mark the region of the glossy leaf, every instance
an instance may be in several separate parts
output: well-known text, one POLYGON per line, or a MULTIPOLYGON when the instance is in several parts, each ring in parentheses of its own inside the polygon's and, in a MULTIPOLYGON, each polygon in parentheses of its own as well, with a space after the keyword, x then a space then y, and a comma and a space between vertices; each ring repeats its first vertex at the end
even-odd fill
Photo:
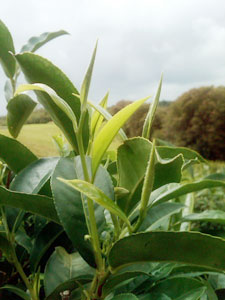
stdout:
POLYGON ((27 193, 30 194, 37 194, 48 180, 52 174, 59 159, 58 157, 52 157, 50 158, 41 158, 30 164, 19 173, 13 180, 10 186, 10 189, 14 191, 27 193))
MULTIPOLYGON (((133 138, 126 141, 118 148, 117 161, 119 177, 119 186, 126 189, 131 193, 118 205, 128 214, 138 202, 140 198, 142 187, 150 152, 152 147, 150 141, 143 138, 133 138)), ((154 181, 153 190, 157 188, 170 182, 180 182, 181 176, 181 168, 183 163, 183 159, 181 155, 166 160, 158 158, 157 162, 155 166, 155 176, 154 181)))
POLYGON ((126 216, 123 212, 117 205, 114 201, 113 201, 107 196, 98 188, 92 184, 84 181, 82 180, 75 180, 77 179, 71 180, 65 180, 61 178, 58 178, 59 180, 72 187, 92 200, 105 208, 115 215, 116 215, 122 220, 130 227, 130 225, 129 221, 126 216))
MULTIPOLYGON (((57 105, 60 110, 66 114, 66 115, 70 120, 72 122, 74 131, 78 130, 77 129, 77 122, 76 117, 70 106, 68 105, 66 101, 65 101, 56 94, 55 91, 48 86, 44 84, 24 84, 26 85, 22 85, 17 89, 16 94, 26 91, 32 90, 33 91, 40 91, 46 93, 51 99, 51 101, 57 105)), ((62 128, 61 128, 62 130, 64 129, 62 128)))
POLYGON ((37 160, 37 158, 30 150, 20 143, 14 139, 5 136, 0 134, 0 159, 4 161, 9 167, 13 172, 17 173, 23 169, 28 165, 36 160, 37 160))
POLYGON ((225 240, 208 235, 195 232, 158 232, 148 232, 135 234, 120 240, 113 245, 108 257, 109 264, 114 272, 117 269, 129 264, 146 261, 152 261, 164 262, 169 261, 194 265, 205 267, 211 270, 225 271, 225 240))
POLYGON ((27 194, 19 192, 15 192, 8 190, 3 187, 0 186, 0 205, 4 205, 9 206, 14 208, 18 208, 40 216, 42 216, 48 219, 57 223, 60 223, 54 206, 53 199, 46 196, 38 195, 27 194))
POLYGON ((161 91, 163 76, 162 74, 160 80, 156 95, 154 99, 152 104, 150 105, 149 110, 146 117, 143 127, 142 136, 147 139, 151 138, 150 137, 150 132, 153 122, 157 106, 158 106, 161 91))
MULTIPOLYGON (((42 57, 35 54, 26 52, 15 56, 23 72, 29 83, 41 83, 46 85, 53 89, 57 94, 61 98, 69 105, 75 115, 78 121, 80 117, 80 101, 79 97, 74 96, 73 93, 78 95, 78 92, 71 82, 63 72, 49 61, 42 57)), ((66 138, 75 149, 77 149, 76 137, 75 137, 72 123, 65 113, 56 105, 46 93, 36 91, 39 101, 45 108, 49 113, 54 122, 59 126, 64 133, 66 138)))
POLYGON ((161 295, 164 295, 168 297, 168 299, 179 300, 197 300, 203 295, 206 290, 206 287, 199 281, 195 279, 189 278, 173 278, 171 279, 167 279, 162 281, 158 283, 152 288, 151 287, 150 291, 149 295, 148 295, 139 299, 146 300, 156 300, 160 299, 161 295))
POLYGON ((7 77, 12 78, 14 76, 16 68, 16 62, 12 55, 8 52, 10 51, 13 53, 15 53, 13 41, 12 37, 8 29, 2 21, 0 19, 0 46, 1 44, 0 51, 0 62, 7 77))
POLYGON ((206 210, 206 211, 199 213, 194 213, 186 216, 182 218, 181 222, 192 222, 201 221, 214 223, 221 224, 225 225, 225 212, 220 210, 206 210))
MULTIPOLYGON (((76 178, 83 178, 83 175, 80 157, 76 157, 75 159, 71 158, 61 158, 54 171, 51 182, 55 204, 60 219, 67 234, 80 254, 91 266, 95 266, 95 262, 90 242, 84 238, 88 233, 88 229, 86 223, 81 196, 79 192, 61 182, 56 178, 61 177, 68 180, 76 178)), ((109 175, 105 169, 101 167, 96 175, 95 181, 95 185, 102 189, 108 196, 113 199, 113 186, 109 175)), ((103 208, 96 204, 95 209, 96 222, 101 233, 105 225, 105 219, 103 211, 103 208)), ((91 172, 91 161, 87 158, 87 162, 89 173, 91 172)))
POLYGON ((59 225, 54 223, 49 222, 51 223, 46 224, 44 228, 40 231, 36 238, 35 238, 33 246, 31 250, 30 257, 29 262, 30 260, 30 266, 32 271, 35 272, 42 257, 47 250, 50 246, 55 240, 63 231, 63 227, 59 225))
POLYGON ((93 175, 95 174, 102 158, 106 150, 107 150, 113 139, 115 137, 119 130, 132 115, 149 97, 146 98, 142 99, 141 99, 125 107, 112 117, 100 131, 95 139, 93 144, 92 161, 92 165, 93 175))
POLYGON ((103 296, 105 296, 116 289, 119 285, 121 288, 121 284, 124 282, 125 285, 127 281, 127 280, 143 275, 150 276, 149 273, 151 269, 150 264, 151 263, 141 263, 143 264, 138 264, 130 266, 129 266, 126 268, 124 268, 117 273, 115 274, 110 275, 103 287, 102 292, 103 296))
POLYGON ((184 184, 180 185, 180 184, 175 185, 170 189, 167 192, 163 193, 154 199, 152 199, 152 202, 154 206, 157 202, 157 204, 176 198, 189 193, 201 190, 208 188, 221 187, 225 187, 225 182, 216 180, 211 180, 207 179, 205 180, 201 180, 196 182, 184 184))
POLYGON ((69 33, 63 30, 59 30, 61 31, 51 32, 46 32, 38 36, 31 37, 28 41, 22 48, 20 52, 26 52, 24 51, 34 52, 44 45, 48 42, 62 35, 68 34, 69 33))
POLYGON ((71 290, 79 286, 79 284, 85 283, 91 281, 94 273, 94 269, 90 268, 84 260, 80 257, 78 253, 68 254, 65 249, 61 247, 57 247, 55 251, 51 256, 47 264, 45 269, 44 282, 46 296, 46 300, 54 300, 61 299, 60 292, 69 289, 71 290))
POLYGON ((155 230, 160 227, 161 222, 166 218, 167 218, 174 214, 179 212, 184 206, 183 204, 170 202, 165 202, 167 203, 162 203, 156 206, 152 207, 147 210, 147 215, 138 231, 142 231, 149 230, 147 231, 155 230))
POLYGON ((19 288, 18 288, 15 286, 7 284, 7 285, 0 287, 0 291, 1 290, 5 289, 15 294, 25 300, 29 300, 31 299, 29 295, 23 290, 19 288))
POLYGON ((28 95, 22 94, 14 97, 9 100, 7 107, 8 112, 7 117, 8 129, 11 135, 15 138, 19 135, 20 131, 34 109, 36 105, 36 104, 28 95))

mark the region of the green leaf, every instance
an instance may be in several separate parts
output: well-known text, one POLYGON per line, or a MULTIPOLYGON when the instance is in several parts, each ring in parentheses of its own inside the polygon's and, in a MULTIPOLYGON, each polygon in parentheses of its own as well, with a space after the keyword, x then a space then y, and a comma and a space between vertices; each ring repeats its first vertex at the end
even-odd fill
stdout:
POLYGON ((48 42, 62 35, 68 34, 69 33, 63 30, 59 30, 61 31, 51 32, 46 32, 37 37, 35 36, 30 38, 27 43, 22 48, 20 52, 31 51, 29 52, 34 52, 44 45, 48 42))
POLYGON ((95 139, 93 144, 92 159, 92 166, 93 174, 94 176, 96 172, 102 158, 112 141, 114 137, 115 137, 119 130, 132 115, 149 97, 146 97, 148 98, 141 99, 125 107, 112 117, 100 131, 95 139))
POLYGON ((173 185, 173 187, 166 192, 162 194, 155 198, 153 194, 152 200, 151 198, 152 205, 158 204, 181 196, 189 193, 201 190, 208 188, 221 187, 225 187, 225 182, 217 180, 211 180, 207 179, 205 180, 201 180, 196 182, 184 184, 180 185, 180 184, 173 185))
POLYGON ((7 77, 11 78, 12 79, 15 73, 16 67, 16 62, 14 58, 9 52, 10 51, 13 53, 15 53, 13 41, 12 37, 8 29, 2 21, 0 19, 0 46, 1 44, 0 51, 0 62, 7 77))
POLYGON ((87 100, 90 86, 93 69, 96 55, 97 47, 97 42, 94 51, 92 55, 91 61, 90 63, 84 79, 81 87, 80 96, 81 103, 82 107, 82 111, 85 111, 87 106, 87 100))
POLYGON ((180 154, 182 154, 185 160, 199 159, 198 160, 198 161, 203 163, 207 163, 207 161, 197 152, 191 149, 183 147, 178 147, 160 146, 156 146, 157 150, 161 158, 168 159, 168 158, 172 158, 180 154))
POLYGON ((18 244, 24 248, 25 248, 28 253, 30 253, 32 246, 31 238, 27 235, 25 231, 19 230, 17 230, 15 234, 15 239, 17 243, 18 244))
POLYGON ((59 180, 72 187, 92 200, 119 217, 121 219, 130 227, 130 223, 126 216, 123 212, 117 205, 116 203, 107 196, 98 188, 92 184, 88 182, 81 180, 73 179, 75 180, 66 180, 62 178, 58 178, 59 180))
POLYGON ((22 94, 14 97, 9 100, 7 107, 8 112, 7 117, 8 129, 11 135, 15 138, 18 136, 22 127, 34 109, 36 105, 36 104, 28 95, 22 94))
POLYGON ((7 285, 0 287, 0 291, 1 290, 5 289, 15 294, 25 300, 29 300, 31 299, 29 295, 23 290, 12 285, 8 285, 7 283, 7 285))
POLYGON ((103 287, 102 291, 102 295, 105 296, 109 294, 110 292, 115 291, 115 290, 119 285, 121 288, 121 284, 124 282, 125 285, 127 282, 127 280, 134 278, 138 276, 143 275, 149 276, 149 272, 151 268, 149 263, 143 263, 141 264, 134 265, 132 266, 127 266, 129 267, 123 269, 119 272, 115 274, 110 275, 103 287))
POLYGON ((146 231, 144 230, 150 231, 155 230, 160 227, 160 225, 164 219, 165 219, 176 213, 178 213, 184 206, 183 204, 170 202, 165 202, 167 203, 162 203, 156 206, 149 208, 147 212, 147 215, 139 229, 139 231, 146 231))
POLYGON ((13 139, 0 134, 0 159, 4 161, 9 167, 13 172, 17 173, 23 169, 29 164, 37 160, 37 157, 29 150, 23 145, 17 141, 13 139))
POLYGON ((156 300, 160 299, 160 296, 163 295, 167 296, 169 299, 178 300, 197 300, 203 295, 206 290, 206 287, 199 281, 195 279, 189 278, 171 278, 173 279, 168 279, 164 280, 159 283, 157 283, 154 287, 150 289, 150 293, 146 296, 145 297, 141 297, 140 299, 145 300, 156 300))
POLYGON ((160 80, 156 95, 154 99, 152 104, 150 105, 149 110, 146 117, 143 127, 142 136, 143 137, 147 139, 151 138, 150 137, 150 132, 153 122, 157 106, 158 106, 161 90, 162 83, 163 77, 163 75, 162 74, 160 80))
POLYGON ((49 222, 51 223, 46 224, 38 234, 34 241, 33 246, 30 253, 30 260, 29 258, 30 263, 30 267, 33 272, 35 272, 42 257, 47 250, 50 246, 55 240, 63 231, 63 229, 60 225, 53 223, 49 222))
POLYGON ((202 221, 214 223, 221 224, 225 225, 225 212, 220 210, 206 210, 206 211, 199 213, 194 213, 186 216, 182 218, 181 222, 189 222, 202 221))
POLYGON ((67 290, 71 290, 80 286, 80 284, 88 282, 93 279, 94 269, 90 268, 84 260, 80 257, 78 253, 68 254, 65 249, 61 247, 57 247, 55 251, 51 256, 46 266, 45 270, 44 279, 44 283, 46 296, 46 300, 61 300, 60 292, 67 290))
MULTIPOLYGON (((104 118, 101 114, 101 113, 96 110, 95 110, 92 115, 91 122, 91 133, 92 137, 94 137, 98 131, 101 126, 104 119, 104 118)), ((107 93, 104 97, 98 105, 104 109, 108 108, 107 107, 109 92, 107 92, 107 93)))
POLYGON ((111 299, 112 300, 138 300, 138 299, 134 294, 128 293, 123 293, 125 294, 121 294, 116 296, 111 299))
MULTIPOLYGON (((78 92, 74 86, 71 82, 61 70, 54 65, 49 61, 42 57, 35 54, 26 52, 15 56, 23 72, 29 83, 40 83, 44 84, 48 86, 56 92, 58 96, 64 100, 70 107, 75 115, 78 121, 80 117, 80 98, 72 94, 78 94, 78 92)), ((65 136, 72 146, 76 149, 77 145, 76 139, 73 128, 73 124, 66 114, 55 104, 47 94, 39 91, 36 91, 39 101, 45 108, 48 111, 56 125, 59 126, 64 133, 65 136)))
MULTIPOLYGON (((124 188, 130 191, 129 195, 123 199, 123 202, 118 203, 121 208, 126 212, 124 213, 129 213, 136 205, 140 199, 142 187, 150 152, 152 147, 151 142, 143 138, 137 137, 139 138, 133 138, 126 141, 118 149, 117 159, 119 178, 119 186, 124 188)), ((170 159, 165 160, 158 157, 158 160, 155 166, 155 176, 153 190, 161 186, 170 182, 180 182, 181 176, 181 168, 183 163, 183 159, 181 154, 170 159)))
MULTIPOLYGON (((88 101, 88 103, 91 107, 95 109, 95 111, 99 113, 105 120, 109 121, 113 116, 104 108, 100 105, 94 103, 90 101, 88 101)), ((118 134, 123 141, 127 140, 127 137, 123 129, 121 127, 120 130, 119 129, 118 134)))
MULTIPOLYGON (((66 101, 65 101, 56 94, 55 91, 48 86, 44 84, 24 84, 26 85, 22 85, 17 89, 16 94, 26 91, 32 90, 35 91, 40 91, 45 93, 51 98, 52 102, 54 102, 62 112, 64 112, 68 118, 69 118, 73 125, 73 129, 75 133, 77 129, 77 122, 76 117, 70 106, 68 105, 66 101)), ((59 124, 58 126, 63 130, 64 130, 62 126, 62 129, 59 124)), ((51 117, 54 118, 54 115, 51 117)), ((50 113, 51 115, 51 110, 50 113)))
POLYGON ((29 194, 37 194, 49 179, 53 172, 57 163, 58 163, 59 159, 58 157, 52 157, 48 158, 42 158, 37 160, 30 164, 25 168, 17 175, 16 175, 11 184, 10 187, 11 190, 19 192, 23 192, 29 194))
POLYGON ((27 194, 19 192, 15 192, 8 190, 3 187, 0 186, 0 205, 4 205, 12 207, 21 209, 29 212, 35 214, 42 216, 48 219, 57 223, 60 223, 54 206, 53 199, 46 196, 38 195, 27 194))
POLYGON ((195 232, 158 232, 148 232, 135 234, 120 240, 114 244, 109 254, 108 259, 109 264, 113 272, 120 268, 129 264, 146 261, 166 262, 167 261, 195 265, 205 267, 210 270, 225 271, 225 240, 208 235, 195 232))
MULTIPOLYGON (((80 193, 74 190, 74 188, 68 186, 56 179, 59 177, 69 180, 76 178, 83 178, 83 174, 80 157, 79 156, 74 159, 72 158, 61 158, 56 167, 51 180, 51 184, 56 208, 60 219, 67 234, 71 240, 74 246, 79 252, 80 254, 90 265, 95 267, 95 262, 90 242, 85 237, 88 233, 82 201, 80 193)), ((94 184, 103 190, 106 195, 113 199, 113 186, 109 175, 105 169, 101 167, 96 175, 94 184)), ((100 234, 105 225, 105 220, 103 208, 96 204, 95 207, 95 212, 96 220, 100 234)), ((88 167, 89 173, 91 172, 91 163, 90 159, 86 158, 86 162, 88 167)))

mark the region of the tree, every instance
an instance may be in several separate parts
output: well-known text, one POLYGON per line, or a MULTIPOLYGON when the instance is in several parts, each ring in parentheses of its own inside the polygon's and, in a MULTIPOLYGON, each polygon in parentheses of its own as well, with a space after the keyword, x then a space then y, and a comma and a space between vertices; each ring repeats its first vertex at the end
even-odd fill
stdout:
POLYGON ((196 89, 192 89, 182 95, 174 102, 169 106, 168 113, 164 121, 163 129, 160 133, 160 137, 170 141, 177 145, 190 147, 201 153, 205 158, 213 160, 225 160, 225 106, 225 87, 215 87, 212 86, 208 87, 203 87, 196 89))

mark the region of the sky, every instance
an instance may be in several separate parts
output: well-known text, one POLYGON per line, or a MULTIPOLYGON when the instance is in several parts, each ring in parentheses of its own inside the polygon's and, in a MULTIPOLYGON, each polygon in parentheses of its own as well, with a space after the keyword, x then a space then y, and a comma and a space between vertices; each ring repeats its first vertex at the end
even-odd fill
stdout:
MULTIPOLYGON (((97 38, 99 43, 89 98, 96 102, 100 101, 106 93, 110 91, 109 102, 110 106, 122 99, 131 100, 136 100, 149 95, 154 96, 162 71, 164 75, 161 100, 174 100, 182 94, 192 88, 210 85, 224 85, 225 79, 225 0, 96 0, 6 0, 1 0, 0 18, 8 27, 13 37, 17 53, 31 36, 37 36, 46 31, 56 31, 62 29, 68 31, 70 35, 61 36, 38 50, 37 54, 44 56, 50 60, 64 71, 79 90, 93 51, 97 38)), ((4 115, 6 111, 6 102, 3 91, 6 78, 2 70, 0 70, 0 115, 4 115)), ((23 77, 19 83, 23 83, 23 77)))

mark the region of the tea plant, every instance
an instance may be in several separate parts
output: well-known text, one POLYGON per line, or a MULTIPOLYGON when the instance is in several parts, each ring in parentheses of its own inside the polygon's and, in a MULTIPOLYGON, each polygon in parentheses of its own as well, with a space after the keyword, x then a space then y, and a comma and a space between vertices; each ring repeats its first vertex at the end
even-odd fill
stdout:
MULTIPOLYGON (((161 78, 157 92, 144 124, 142 136, 128 139, 122 129, 123 125, 131 116, 149 97, 137 101, 127 106, 112 117, 106 110, 108 93, 97 106, 88 99, 88 95, 96 53, 96 47, 82 85, 80 93, 62 71, 46 59, 31 52, 8 54, 8 50, 12 51, 12 44, 8 45, 10 34, 2 24, 0 38, 4 47, 0 54, 7 76, 14 78, 16 69, 21 68, 28 82, 14 90, 12 95, 13 127, 12 132, 20 132, 25 118, 19 113, 20 97, 25 97, 24 91, 34 91, 38 100, 46 109, 55 123, 61 130, 73 150, 69 153, 62 140, 56 140, 62 156, 39 159, 15 139, 0 135, 0 158, 4 164, 2 171, 0 191, 1 219, 0 248, 4 257, 12 267, 6 266, 12 275, 1 289, 15 294, 22 299, 90 299, 125 300, 142 299, 217 299, 215 290, 223 287, 225 266, 225 239, 210 235, 189 231, 190 214, 193 208, 192 193, 206 188, 225 187, 224 181, 215 179, 187 179, 186 173, 193 164, 206 162, 199 154, 189 149, 164 146, 156 146, 155 141, 149 141, 151 127, 160 94, 162 82, 161 78), (123 142, 116 151, 108 151, 109 146, 118 133, 123 142), (1 37, 8 34, 6 41, 1 37), (23 281, 18 281, 18 274, 23 281)), ((214 217, 218 221, 225 220, 224 213, 214 217)))

